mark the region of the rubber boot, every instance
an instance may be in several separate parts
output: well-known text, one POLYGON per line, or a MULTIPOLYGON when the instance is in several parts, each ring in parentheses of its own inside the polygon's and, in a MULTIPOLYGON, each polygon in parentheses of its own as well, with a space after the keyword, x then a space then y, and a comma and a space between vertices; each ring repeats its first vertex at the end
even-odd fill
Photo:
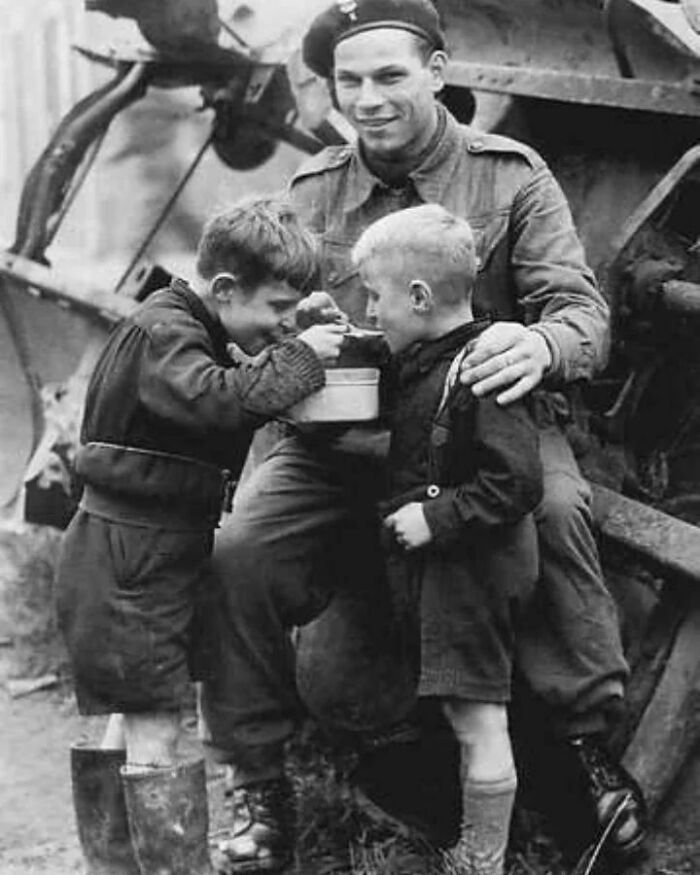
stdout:
POLYGON ((140 875, 131 841, 120 771, 125 762, 125 752, 121 750, 107 750, 75 746, 70 751, 73 798, 79 839, 87 867, 87 875, 140 875))
POLYGON ((206 780, 204 762, 198 761, 178 766, 135 771, 126 766, 121 770, 131 834, 141 875, 215 875, 208 850, 208 814, 206 780))

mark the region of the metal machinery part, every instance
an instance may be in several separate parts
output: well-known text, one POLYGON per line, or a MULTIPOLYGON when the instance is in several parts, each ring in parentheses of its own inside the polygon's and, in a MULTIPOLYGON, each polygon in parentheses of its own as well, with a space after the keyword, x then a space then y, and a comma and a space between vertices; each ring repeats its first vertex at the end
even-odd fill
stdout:
MULTIPOLYGON (((241 39, 236 49, 218 47, 215 40, 220 27, 215 3, 186 2, 112 3, 106 1, 87 3, 89 8, 136 16, 142 32, 154 42, 154 47, 101 51, 79 48, 85 56, 114 70, 112 79, 76 104, 61 121, 24 182, 18 213, 15 239, 9 253, 46 264, 46 251, 74 194, 113 118, 152 88, 200 87, 204 107, 213 110, 213 128, 205 147, 210 144, 224 164, 240 171, 258 166, 270 158, 282 140, 308 153, 320 150, 324 142, 296 125, 295 102, 282 63, 259 63, 241 39)), ((41 381, 35 368, 24 302, 27 292, 40 296, 47 293, 24 279, 21 259, 1 275, 0 313, 8 327, 31 413, 27 454, 8 474, 15 481, 3 484, 3 502, 20 487, 22 468, 41 439, 44 423, 41 381)), ((139 299, 150 290, 155 276, 163 276, 157 269, 149 270, 140 278, 141 264, 133 263, 117 290, 139 299)), ((151 233, 156 234, 163 214, 151 233)))
MULTIPOLYGON (((528 142, 544 155, 567 194, 590 261, 599 276, 614 313, 610 368, 590 386, 580 388, 570 432, 595 489, 595 514, 601 532, 606 573, 622 608, 632 670, 630 713, 615 741, 656 809, 698 736, 697 713, 700 678, 696 641, 700 612, 700 349, 695 338, 700 317, 700 212, 697 207, 700 178, 700 36, 692 26, 695 0, 679 4, 662 0, 518 0, 437 0, 446 26, 451 60, 446 100, 460 119, 528 142)), ((63 123, 26 183, 14 252, 0 261, 0 274, 15 291, 1 297, 5 308, 21 287, 40 289, 104 318, 105 301, 88 290, 70 290, 21 257, 42 261, 50 230, 81 159, 114 114, 153 84, 198 84, 215 114, 213 148, 230 167, 249 167, 269 157, 278 139, 285 139, 310 152, 320 147, 317 138, 295 126, 288 82, 280 64, 260 64, 244 38, 219 18, 214 0, 87 0, 87 7, 134 18, 153 46, 153 52, 104 57, 117 70, 114 82, 79 105, 63 123), (224 29, 236 50, 216 44, 224 29)), ((332 724, 386 725, 410 704, 412 676, 404 670, 395 674, 382 632, 368 642, 366 613, 339 602, 302 634, 299 683, 309 704, 332 724), (359 660, 382 686, 380 710, 372 714, 363 682, 344 684, 345 700, 337 699, 338 678, 355 677, 359 660)), ((27 380, 31 382, 31 356, 26 349, 27 380)), ((380 622, 380 613, 373 609, 372 624, 380 622)))
MULTIPOLYGON (((10 252, 40 262, 45 262, 45 250, 52 236, 64 202, 69 196, 71 183, 88 149, 104 132, 115 114, 142 95, 145 87, 146 69, 141 65, 120 66, 111 81, 78 103, 60 123, 50 142, 31 171, 25 183, 19 207, 16 237, 10 252)), ((6 320, 14 342, 20 367, 25 380, 31 412, 33 443, 29 452, 36 447, 43 429, 43 414, 40 382, 34 369, 32 352, 19 300, 29 287, 6 274, 2 279, 2 292, 0 308, 6 320)))

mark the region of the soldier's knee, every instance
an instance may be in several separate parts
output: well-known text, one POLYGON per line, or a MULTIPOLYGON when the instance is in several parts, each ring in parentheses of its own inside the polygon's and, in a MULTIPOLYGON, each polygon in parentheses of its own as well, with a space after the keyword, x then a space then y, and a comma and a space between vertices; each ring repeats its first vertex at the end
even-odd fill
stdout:
POLYGON ((547 536, 565 540, 569 534, 583 526, 589 527, 591 522, 590 505, 590 490, 585 480, 581 477, 573 477, 565 473, 561 473, 545 477, 543 497, 536 514, 539 531, 547 536))

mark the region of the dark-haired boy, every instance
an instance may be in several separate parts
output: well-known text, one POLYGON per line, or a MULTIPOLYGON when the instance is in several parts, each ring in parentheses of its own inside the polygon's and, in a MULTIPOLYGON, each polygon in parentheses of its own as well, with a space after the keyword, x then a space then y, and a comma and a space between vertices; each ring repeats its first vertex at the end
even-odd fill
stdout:
POLYGON ((502 875, 517 780, 507 716, 518 615, 537 580, 538 550, 532 514, 542 495, 542 474, 536 428, 522 402, 500 407, 492 397, 479 398, 457 380, 461 362, 489 321, 474 321, 471 298, 476 271, 474 240, 469 224, 435 204, 399 211, 377 221, 360 236, 352 256, 368 291, 367 315, 383 330, 394 357, 394 386, 390 403, 391 440, 388 461, 389 492, 385 525, 393 537, 386 556, 389 582, 420 618, 421 667, 418 696, 438 698, 461 748, 462 820, 460 839, 448 854, 445 871, 453 875, 502 875))
POLYGON ((255 429, 324 384, 323 363, 335 361, 344 335, 342 325, 315 325, 292 339, 296 308, 317 270, 315 241, 284 202, 259 198, 234 207, 208 223, 198 247, 198 280, 192 287, 179 280, 155 294, 111 334, 95 368, 87 393, 76 472, 85 484, 80 507, 65 535, 57 582, 59 617, 73 666, 78 705, 83 714, 122 713, 126 751, 72 749, 74 798, 81 842, 93 870, 128 875, 168 872, 177 875, 212 874, 207 843, 206 788, 202 761, 177 765, 176 754, 182 707, 189 700, 191 674, 204 647, 196 622, 206 590, 213 531, 241 468, 255 429), (228 354, 231 340, 252 358, 236 362, 228 354))

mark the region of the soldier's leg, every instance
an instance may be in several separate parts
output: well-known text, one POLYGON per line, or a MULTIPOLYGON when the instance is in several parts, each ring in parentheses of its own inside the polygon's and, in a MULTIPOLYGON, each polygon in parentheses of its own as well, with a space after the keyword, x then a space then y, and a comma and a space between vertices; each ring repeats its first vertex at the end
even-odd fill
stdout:
POLYGON ((285 439, 252 474, 236 497, 234 512, 219 532, 213 560, 218 595, 212 617, 212 632, 217 647, 203 686, 203 707, 216 759, 233 766, 233 783, 228 795, 231 812, 228 834, 219 845, 232 872, 249 871, 253 867, 278 870, 290 859, 293 847, 292 791, 284 776, 283 748, 299 720, 300 707, 295 680, 295 659, 290 634, 292 627, 306 624, 323 610, 332 596, 332 582, 314 570, 335 541, 334 534, 347 518, 354 487, 329 459, 322 460, 297 439, 285 439))
POLYGON ((279 750, 292 733, 300 712, 295 685, 294 654, 289 632, 293 626, 303 625, 319 614, 331 599, 330 582, 312 571, 348 512, 342 480, 327 462, 320 460, 293 437, 283 440, 268 458, 252 473, 236 497, 234 509, 217 534, 213 560, 217 596, 212 613, 216 653, 203 685, 203 705, 214 751, 220 761, 235 763, 241 775, 246 772, 278 771, 279 750))
POLYGON ((544 497, 536 513, 540 557, 540 578, 533 611, 528 615, 519 655, 519 666, 532 689, 555 709, 563 735, 607 730, 609 716, 620 710, 628 668, 623 652, 616 606, 605 584, 592 528, 589 486, 581 475, 569 444, 559 428, 552 427, 539 431, 544 480, 544 497))
POLYGON ((522 629, 518 650, 518 666, 529 687, 543 700, 558 735, 565 739, 570 763, 591 804, 592 817, 602 828, 625 795, 630 796, 626 816, 619 818, 609 841, 622 854, 636 852, 645 834, 643 799, 633 779, 606 751, 603 740, 612 720, 621 713, 628 667, 624 657, 615 602, 605 586, 592 527, 589 486, 581 475, 569 444, 557 426, 540 430, 545 496, 536 514, 540 555, 540 580, 522 629))

